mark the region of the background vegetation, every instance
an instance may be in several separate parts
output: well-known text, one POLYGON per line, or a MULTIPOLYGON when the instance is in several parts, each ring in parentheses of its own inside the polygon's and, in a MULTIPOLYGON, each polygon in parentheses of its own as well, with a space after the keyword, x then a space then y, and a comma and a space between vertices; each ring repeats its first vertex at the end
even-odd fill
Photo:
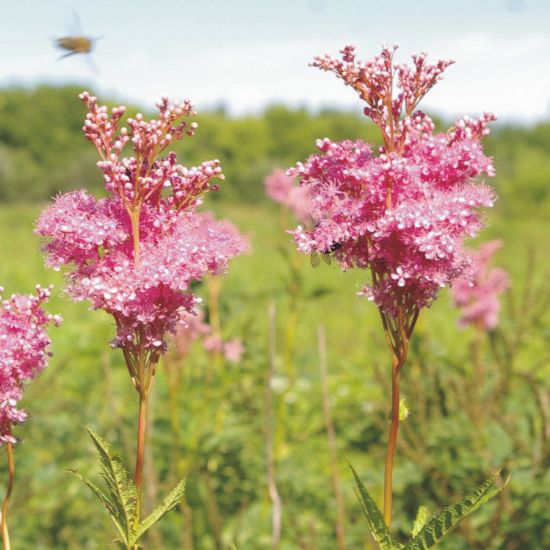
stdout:
MULTIPOLYGON (((298 257, 284 228, 293 226, 292 218, 265 198, 262 179, 275 166, 287 167, 313 152, 316 137, 376 139, 375 130, 356 114, 331 111, 315 113, 275 105, 259 115, 233 118, 222 111, 199 114, 197 136, 176 145, 181 162, 188 165, 217 156, 228 179, 206 205, 237 224, 252 240, 253 254, 235 260, 224 283, 212 279, 198 291, 204 297, 208 316, 218 310, 224 337, 242 337, 247 352, 238 366, 206 353, 197 343, 187 359, 172 354, 159 373, 154 394, 151 454, 148 458, 147 492, 161 495, 181 473, 189 474, 187 506, 171 513, 149 539, 147 548, 222 549, 234 542, 240 550, 270 548, 271 505, 266 485, 265 398, 268 368, 267 304, 276 304, 277 352, 273 379, 276 480, 283 504, 282 549, 335 549, 335 507, 320 385, 316 327, 324 325, 327 335, 330 401, 337 437, 338 465, 345 497, 347 548, 372 548, 345 460, 351 461, 374 496, 380 497, 387 423, 388 359, 375 307, 355 296, 362 279, 361 272, 341 274, 335 265, 311 268, 308 258, 298 257)), ((550 538, 550 512, 547 505, 550 457, 549 339, 547 234, 550 229, 550 122, 530 128, 498 126, 486 144, 499 172, 494 182, 500 197, 481 239, 501 238, 506 242, 497 260, 513 277, 498 331, 485 336, 456 328, 457 315, 446 294, 422 317, 413 341, 412 357, 404 372, 402 387, 412 414, 402 424, 397 456, 395 530, 407 535, 420 503, 433 511, 477 485, 498 465, 513 469, 512 483, 500 498, 477 513, 440 547, 448 549, 540 549, 550 538)), ((30 291, 36 283, 54 283, 58 289, 49 309, 64 315, 64 326, 52 331, 54 356, 49 368, 28 390, 25 403, 32 417, 18 432, 22 439, 16 450, 17 477, 11 524, 14 548, 58 549, 107 548, 114 532, 92 495, 63 469, 76 467, 94 479, 97 474, 92 447, 82 427, 88 424, 129 457, 134 444, 133 422, 137 401, 118 351, 108 349, 113 327, 107 317, 61 295, 62 275, 45 271, 32 225, 44 203, 59 191, 83 187, 102 193, 95 151, 79 132, 85 110, 76 97, 80 87, 0 90, 0 215, 1 247, 0 280, 6 293, 30 291)), ((5 479, 5 465, 0 463, 0 483, 5 479)))

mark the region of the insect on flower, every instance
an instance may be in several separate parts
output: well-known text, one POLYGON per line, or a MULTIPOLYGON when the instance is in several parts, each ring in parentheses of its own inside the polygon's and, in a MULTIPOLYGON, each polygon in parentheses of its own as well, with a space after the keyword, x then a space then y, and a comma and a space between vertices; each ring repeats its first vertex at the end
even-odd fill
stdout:
MULTIPOLYGON (((319 266, 321 262, 321 257, 318 252, 314 251, 310 253, 310 263, 313 268, 315 268, 319 266)), ((324 254, 323 257, 324 259, 324 254)))

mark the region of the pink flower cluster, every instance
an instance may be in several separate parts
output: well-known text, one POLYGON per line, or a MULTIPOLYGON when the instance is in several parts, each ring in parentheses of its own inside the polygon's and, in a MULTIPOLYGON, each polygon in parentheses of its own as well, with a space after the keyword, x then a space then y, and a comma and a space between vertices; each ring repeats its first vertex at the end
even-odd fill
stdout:
POLYGON ((247 242, 230 223, 214 221, 211 215, 196 212, 204 193, 217 187, 211 180, 224 178, 217 160, 204 162, 198 167, 187 168, 177 163, 175 153, 159 156, 174 140, 194 133, 197 125, 181 119, 194 115, 190 102, 170 104, 166 98, 159 103, 159 118, 147 121, 140 114, 127 121, 128 127, 118 128, 125 107, 114 108, 110 113, 106 107, 97 105, 97 99, 85 92, 80 96, 88 109, 84 129, 85 135, 96 147, 102 159, 98 164, 109 196, 98 200, 83 190, 60 195, 39 217, 36 231, 47 238, 44 246, 48 264, 56 269, 68 265, 68 292, 74 300, 90 300, 94 309, 103 309, 115 318, 117 330, 114 344, 122 348, 128 358, 136 357, 144 350, 155 357, 166 348, 166 335, 175 330, 185 312, 192 311, 198 300, 190 290, 191 282, 201 280, 207 273, 223 273, 230 258, 246 250, 247 242), (127 142, 132 146, 134 156, 122 157, 121 153, 127 142))
POLYGON ((50 340, 44 328, 51 323, 57 326, 62 322, 60 316, 47 314, 42 307, 50 295, 50 289, 36 287, 36 295, 24 295, 14 294, 7 300, 3 300, 0 305, 0 443, 17 442, 11 433, 11 425, 26 421, 27 413, 17 408, 18 402, 22 397, 24 383, 36 377, 48 364, 50 340))
POLYGON ((393 150, 397 144, 402 144, 406 139, 407 130, 411 123, 411 117, 417 105, 430 89, 440 80, 445 69, 454 62, 450 60, 440 60, 432 65, 426 63, 426 53, 412 56, 412 66, 404 64, 394 64, 393 57, 398 45, 384 46, 380 54, 364 61, 356 60, 355 47, 349 44, 341 50, 341 59, 334 58, 329 55, 315 57, 312 66, 334 73, 347 85, 353 88, 367 104, 364 110, 365 115, 372 119, 382 131, 387 151, 393 150), (396 80, 399 92, 395 98, 394 90, 396 80))
POLYGON ((232 363, 239 363, 245 351, 245 348, 240 337, 225 341, 220 337, 213 334, 210 325, 204 322, 204 313, 200 308, 196 313, 187 313, 183 315, 175 333, 174 338, 175 347, 178 353, 182 356, 187 356, 190 350, 191 344, 195 341, 200 339, 204 348, 207 352, 211 352, 218 353, 225 356, 226 360, 232 363))
POLYGON ((462 315, 459 322, 460 326, 474 325, 486 330, 492 330, 498 325, 500 306, 499 296, 509 288, 510 284, 507 272, 500 268, 489 268, 492 258, 497 250, 501 248, 502 244, 501 240, 494 240, 484 244, 476 251, 472 253, 474 273, 473 278, 462 277, 453 282, 452 293, 455 305, 461 310, 462 315))
POLYGON ((283 171, 279 169, 274 169, 271 174, 266 177, 264 181, 266 192, 269 197, 290 209, 298 220, 303 223, 308 223, 310 220, 309 210, 310 211, 309 189, 298 186, 295 178, 289 176, 283 171))
POLYGON ((393 49, 385 48, 379 56, 364 62, 356 62, 353 47, 349 46, 342 51, 342 59, 316 58, 314 66, 333 72, 356 90, 367 103, 365 113, 380 127, 385 145, 378 151, 358 140, 335 143, 326 138, 316 142, 320 152, 287 172, 289 176, 300 178, 301 185, 309 191, 312 228, 299 227, 293 232, 299 250, 307 254, 315 252, 335 256, 343 269, 357 267, 370 270, 371 280, 361 292, 377 304, 385 314, 395 318, 400 310, 408 314, 432 303, 440 289, 469 270, 470 260, 464 249, 464 238, 475 236, 482 225, 480 209, 492 206, 496 196, 491 188, 474 180, 481 175, 494 176, 491 160, 482 153, 481 138, 488 133, 488 124, 495 116, 486 113, 479 121, 465 117, 446 133, 436 133, 430 117, 414 110, 419 101, 436 82, 450 62, 441 61, 433 65, 427 65, 424 54, 413 57, 413 66, 393 65, 393 49), (395 86, 400 92, 393 98, 395 86))

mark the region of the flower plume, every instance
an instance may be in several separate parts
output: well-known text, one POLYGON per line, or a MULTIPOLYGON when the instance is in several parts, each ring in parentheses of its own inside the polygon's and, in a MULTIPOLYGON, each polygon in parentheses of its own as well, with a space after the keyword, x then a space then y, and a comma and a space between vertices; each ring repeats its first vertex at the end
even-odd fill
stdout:
POLYGON ((164 97, 158 104, 159 118, 146 121, 141 114, 127 120, 127 127, 119 127, 125 107, 116 107, 110 111, 104 106, 99 106, 96 98, 85 92, 80 96, 88 111, 83 129, 86 138, 94 144, 101 158, 98 164, 108 196, 99 200, 83 190, 60 195, 39 217, 36 232, 46 238, 43 246, 49 265, 55 268, 68 267, 68 292, 74 300, 90 300, 93 308, 105 310, 114 317, 117 329, 114 345, 122 348, 128 361, 133 364, 143 360, 155 362, 166 347, 166 335, 174 331, 183 314, 193 311, 198 299, 190 290, 191 282, 201 280, 207 273, 218 274, 226 270, 229 259, 247 249, 247 242, 230 223, 215 221, 211 215, 196 211, 206 191, 218 189, 213 180, 224 180, 218 160, 210 160, 190 169, 178 163, 174 152, 162 154, 173 141, 195 133, 198 124, 189 121, 195 114, 189 100, 172 104, 164 97), (128 144, 134 153, 125 157, 121 154, 128 144))
POLYGON ((438 134, 431 119, 415 107, 441 77, 451 61, 427 62, 425 54, 413 56, 412 65, 394 64, 395 47, 385 47, 379 55, 366 61, 357 61, 353 46, 345 46, 339 59, 328 56, 314 58, 313 66, 334 73, 357 92, 366 103, 365 113, 380 129, 384 145, 378 150, 360 140, 335 142, 327 138, 317 140, 318 153, 288 171, 289 176, 299 178, 302 187, 308 191, 310 202, 309 215, 314 223, 308 227, 300 226, 293 232, 299 250, 307 254, 315 252, 335 256, 343 269, 357 267, 369 270, 371 276, 362 291, 390 317, 397 317, 400 311, 409 317, 436 298, 439 289, 450 284, 469 269, 470 259, 465 250, 465 239, 474 237, 483 225, 482 209, 493 206, 495 195, 491 188, 477 179, 494 175, 492 160, 484 154, 481 143, 494 116, 488 113, 476 120, 468 117, 458 120, 448 132, 438 134))
POLYGON ((16 443, 15 439, 11 433, 11 426, 26 421, 27 413, 16 406, 22 397, 24 384, 37 376, 47 365, 50 354, 49 347, 51 342, 45 328, 50 324, 60 325, 61 320, 59 316, 46 313, 42 307, 50 295, 50 289, 37 286, 35 295, 26 295, 16 294, 0 302, 0 443, 16 443))

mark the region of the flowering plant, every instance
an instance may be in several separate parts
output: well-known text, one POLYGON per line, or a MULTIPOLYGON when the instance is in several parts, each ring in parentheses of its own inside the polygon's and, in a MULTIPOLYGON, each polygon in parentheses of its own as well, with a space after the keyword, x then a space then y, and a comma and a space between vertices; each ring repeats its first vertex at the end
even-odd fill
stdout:
MULTIPOLYGON (((190 285, 208 273, 217 274, 224 272, 230 258, 245 251, 247 244, 231 224, 215 221, 211 215, 197 212, 205 192, 219 188, 211 181, 224 179, 218 160, 206 161, 195 167, 187 168, 179 164, 173 151, 161 156, 173 141, 195 133, 198 124, 188 121, 195 113, 189 101, 171 103, 165 97, 158 104, 159 118, 146 121, 141 114, 127 120, 127 127, 119 127, 125 108, 117 107, 111 110, 99 105, 96 98, 84 91, 80 96, 88 111, 83 129, 86 137, 96 147, 101 159, 99 163, 108 197, 98 199, 81 190, 61 195, 39 217, 36 232, 46 238, 44 246, 48 265, 54 268, 68 267, 68 294, 75 300, 89 300, 94 309, 102 309, 114 317, 116 329, 113 345, 121 349, 133 384, 140 398, 135 472, 133 482, 116 468, 106 475, 107 484, 115 486, 121 478, 127 488, 126 497, 117 497, 122 509, 130 508, 130 514, 114 514, 114 520, 127 548, 133 548, 141 535, 159 516, 140 521, 142 478, 148 399, 160 356, 167 348, 166 338, 188 314, 193 312, 199 300, 190 290, 190 285), (131 146, 134 155, 124 158, 121 153, 127 143, 131 146)), ((118 463, 110 448, 99 436, 90 431, 104 464, 118 463)), ((162 513, 174 506, 184 493, 181 483, 169 499, 161 505, 162 513)))
MULTIPOLYGON (((421 310, 433 302, 441 289, 460 277, 472 278, 472 259, 465 247, 465 239, 474 237, 483 225, 481 209, 493 206, 495 198, 493 190, 476 178, 495 175, 492 160, 484 154, 480 141, 489 133, 488 124, 496 118, 487 112, 478 120, 464 117, 445 133, 436 133, 433 121, 416 107, 424 96, 442 77, 442 73, 453 62, 442 60, 430 65, 425 54, 412 56, 412 65, 393 63, 396 46, 383 48, 380 54, 365 61, 356 60, 355 47, 346 45, 338 59, 328 55, 314 58, 313 67, 333 73, 356 92, 366 104, 364 112, 380 129, 383 145, 378 149, 359 140, 348 140, 336 143, 327 138, 316 141, 320 152, 288 171, 289 176, 298 177, 310 200, 309 216, 313 222, 308 226, 299 226, 293 233, 299 252, 335 257, 342 269, 358 268, 366 270, 370 276, 360 293, 376 304, 379 310, 388 346, 392 354, 392 393, 391 420, 385 466, 383 522, 376 506, 356 476, 371 529, 380 544, 393 540, 388 530, 392 514, 392 474, 400 415, 400 372, 406 362, 410 339, 421 310)), ((462 505, 461 511, 453 510, 451 524, 443 516, 438 521, 443 534, 474 507, 462 505)), ((494 482, 493 478, 474 501, 487 497, 494 482)))

